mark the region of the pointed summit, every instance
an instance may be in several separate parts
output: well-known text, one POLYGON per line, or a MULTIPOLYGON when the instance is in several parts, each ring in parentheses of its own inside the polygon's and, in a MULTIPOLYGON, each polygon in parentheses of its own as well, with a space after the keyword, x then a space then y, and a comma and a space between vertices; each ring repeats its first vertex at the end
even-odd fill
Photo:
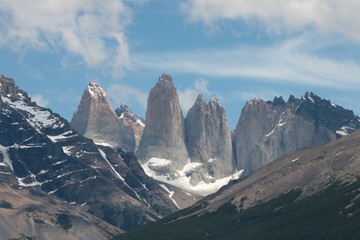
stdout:
POLYGON ((74 114, 71 123, 72 127, 81 134, 94 140, 96 143, 107 144, 115 148, 120 147, 127 151, 132 150, 135 146, 135 139, 133 131, 130 127, 124 125, 118 118, 111 106, 104 90, 94 82, 90 82, 88 86, 84 91, 83 95, 77 110, 74 114))
MULTIPOLYGON (((232 152, 231 133, 228 126, 225 109, 220 104, 217 98, 212 97, 207 104, 201 93, 193 105, 188 112, 185 120, 186 138, 187 149, 188 149, 190 159, 195 162, 203 163, 207 172, 203 177, 210 176, 216 179, 231 175, 232 171, 232 152)), ((206 179, 198 179, 201 181, 206 181, 206 179)))
POLYGON ((172 81, 172 76, 169 75, 165 73, 163 73, 159 78, 157 84, 155 85, 161 85, 167 87, 171 87, 169 88, 173 87, 174 89, 173 79, 172 81))
POLYGON ((166 159, 171 161, 171 168, 180 169, 188 162, 188 156, 184 141, 184 121, 176 89, 174 86, 171 75, 162 74, 155 86, 151 90, 149 95, 146 116, 146 124, 137 154, 138 158, 143 162, 145 162, 152 158, 159 158, 166 159))
POLYGON ((6 77, 2 75, 0 75, 0 94, 4 96, 8 97, 11 99, 20 99, 31 102, 30 101, 30 98, 29 98, 27 93, 23 91, 16 85, 14 80, 11 78, 6 77))
POLYGON ((123 104, 121 104, 121 106, 115 110, 116 113, 120 120, 123 124, 132 128, 134 132, 136 142, 136 146, 139 146, 140 141, 142 137, 144 128, 145 126, 145 120, 141 117, 140 117, 131 110, 127 105, 123 104))
POLYGON ((196 100, 195 101, 194 105, 201 105, 206 104, 206 101, 202 94, 199 94, 196 100))

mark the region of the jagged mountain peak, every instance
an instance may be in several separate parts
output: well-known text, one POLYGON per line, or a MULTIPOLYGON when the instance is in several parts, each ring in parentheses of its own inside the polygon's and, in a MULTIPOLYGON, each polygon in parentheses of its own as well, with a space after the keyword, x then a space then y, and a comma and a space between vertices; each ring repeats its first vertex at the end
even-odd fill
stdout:
POLYGON ((323 99, 312 92, 307 92, 301 98, 297 98, 291 95, 286 103, 282 97, 275 97, 273 101, 253 100, 247 103, 242 110, 240 119, 237 126, 234 139, 235 153, 239 168, 245 168, 245 174, 251 172, 283 155, 294 151, 302 147, 313 146, 320 146, 350 133, 360 128, 360 118, 352 112, 332 103, 328 100, 323 99))
POLYGON ((92 139, 97 143, 107 144, 115 148, 120 147, 128 151, 133 149, 135 146, 135 139, 134 132, 130 127, 123 124, 119 119, 111 105, 105 91, 95 82, 90 82, 88 86, 85 89, 77 110, 74 114, 71 123, 72 127, 81 134, 92 139))
POLYGON ((266 102, 265 100, 258 98, 253 98, 253 99, 246 101, 246 102, 245 106, 253 104, 262 104, 269 103, 269 101, 266 102))
POLYGON ((226 177, 232 174, 233 168, 231 159, 232 155, 231 142, 231 133, 228 126, 225 109, 220 105, 219 101, 216 97, 212 97, 207 103, 202 95, 200 94, 193 105, 189 110, 186 117, 185 122, 186 143, 190 159, 194 162, 201 163, 197 169, 191 174, 193 183, 197 184, 196 180, 206 182, 206 183, 226 177))
POLYGON ((168 87, 174 87, 174 85, 173 80, 171 75, 164 73, 159 77, 157 84, 155 85, 162 85, 168 87))
POLYGON ((140 120, 142 124, 145 124, 145 120, 143 118, 139 116, 130 109, 126 104, 122 103, 119 108, 118 107, 115 111, 118 117, 121 119, 125 117, 130 118, 128 119, 132 121, 135 122, 139 120, 140 120))
POLYGON ((89 82, 88 86, 85 88, 84 93, 85 94, 89 95, 93 97, 99 97, 106 98, 105 102, 106 100, 108 103, 107 95, 105 91, 100 87, 98 83, 94 82, 89 82))
POLYGON ((212 96, 208 103, 210 105, 212 105, 221 106, 220 101, 214 96, 213 98, 212 96))
MULTIPOLYGON (((43 108, 32 102, 27 102, 21 99, 12 99, 0 92, 0 182, 5 181, 17 189, 28 188, 36 188, 50 195, 56 196, 66 203, 80 207, 122 229, 128 229, 145 222, 152 221, 179 208, 173 199, 177 199, 179 206, 186 207, 192 196, 187 199, 184 193, 175 194, 171 195, 152 179, 146 176, 136 159, 132 155, 131 166, 127 165, 125 159, 130 161, 128 153, 119 154, 109 147, 95 145, 93 141, 82 136, 72 129, 67 121, 48 109, 43 108)), ((12 80, 1 79, 0 82, 3 88, 7 82, 12 86, 16 86, 12 80)), ((26 93, 16 87, 16 92, 26 93)), ((8 88, 5 94, 11 93, 12 89, 8 88)), ((0 220, 0 230, 5 225, 0 220)), ((102 128, 109 125, 101 124, 102 128)), ((119 120, 114 112, 114 118, 119 120)), ((110 128, 112 134, 115 128, 110 128)))
POLYGON ((161 233, 149 239, 274 239, 358 239, 360 233, 358 225, 359 219, 360 163, 359 152, 360 140, 359 131, 338 141, 319 148, 305 148, 276 160, 247 177, 233 182, 216 193, 205 198, 186 210, 173 215, 159 222, 119 236, 117 240, 123 240, 127 239, 136 240, 144 239, 152 234, 161 233))
POLYGON ((120 107, 115 110, 116 113, 120 120, 123 124, 132 128, 134 132, 136 144, 136 146, 139 146, 140 140, 142 138, 143 132, 145 125, 145 120, 141 117, 134 113, 127 105, 121 103, 120 107))
POLYGON ((199 94, 196 99, 194 105, 202 105, 206 104, 206 101, 203 95, 201 94, 199 94))
POLYGON ((118 109, 115 109, 123 112, 125 112, 133 113, 133 111, 124 103, 122 103, 118 109))
POLYGON ((137 152, 140 161, 144 163, 152 158, 158 158, 171 160, 171 167, 174 169, 182 169, 184 165, 188 162, 188 156, 184 141, 184 119, 180 105, 178 95, 171 76, 167 74, 162 74, 156 84, 151 90, 148 99, 146 115, 146 125, 144 129, 144 133, 137 152))
POLYGON ((31 101, 31 99, 26 92, 22 91, 16 84, 14 80, 11 78, 5 77, 5 76, 0 74, 0 94, 9 98, 13 100, 14 99, 20 99, 29 102, 31 101))

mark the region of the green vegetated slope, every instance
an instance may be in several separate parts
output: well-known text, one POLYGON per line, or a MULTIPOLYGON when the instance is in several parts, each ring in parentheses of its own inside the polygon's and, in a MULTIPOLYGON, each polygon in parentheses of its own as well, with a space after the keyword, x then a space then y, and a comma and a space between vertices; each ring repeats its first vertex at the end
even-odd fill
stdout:
POLYGON ((194 240, 207 239, 289 239, 289 240, 304 239, 310 240, 313 239, 348 239, 360 239, 360 180, 350 184, 346 184, 334 183, 330 185, 325 190, 301 200, 297 200, 301 194, 301 189, 293 190, 280 196, 277 198, 241 212, 237 212, 233 204, 227 203, 214 212, 204 214, 200 216, 193 216, 182 219, 178 217, 186 215, 195 210, 190 208, 179 212, 171 216, 157 222, 149 224, 114 238, 118 240, 130 239, 134 240, 169 239, 175 240, 180 239, 194 240))

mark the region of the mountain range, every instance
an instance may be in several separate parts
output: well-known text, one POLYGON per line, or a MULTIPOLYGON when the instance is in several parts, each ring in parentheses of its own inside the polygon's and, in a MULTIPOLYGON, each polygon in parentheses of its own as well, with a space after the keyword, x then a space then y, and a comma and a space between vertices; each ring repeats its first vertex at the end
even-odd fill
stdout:
MULTIPOLYGON (((314 205, 310 209, 321 214, 333 214, 333 222, 328 222, 321 218, 315 218, 314 226, 323 220, 329 224, 339 223, 339 231, 345 231, 346 224, 356 234, 353 225, 357 218, 359 161, 358 153, 360 118, 351 111, 343 108, 310 92, 299 98, 292 96, 286 101, 281 97, 275 97, 273 101, 254 99, 247 102, 243 108, 235 132, 229 129, 225 110, 214 96, 208 101, 200 94, 184 118, 172 77, 167 74, 162 74, 150 92, 145 121, 124 104, 114 111, 105 92, 97 83, 92 82, 86 87, 77 110, 70 123, 49 109, 39 106, 9 78, 0 75, 0 183, 2 187, 0 198, 0 239, 106 239, 127 231, 120 239, 196 239, 233 239, 243 235, 250 239, 261 239, 258 234, 270 232, 269 239, 279 238, 285 239, 290 228, 287 224, 292 219, 298 217, 296 232, 300 239, 312 239, 302 234, 301 229, 309 227, 303 224, 309 211, 303 206, 314 205), (279 222, 289 227, 283 232, 269 229, 265 226, 276 226, 279 222), (158 221, 137 230, 132 229, 153 221, 158 221), (312 204, 322 200, 325 205, 312 204), (163 233, 160 237, 156 231, 163 233)), ((330 238, 325 230, 322 238, 330 238)), ((346 233, 341 238, 351 239, 346 233)))
POLYGON ((360 201, 359 197, 360 191, 360 132, 356 132, 322 147, 304 148, 276 160, 259 169, 251 174, 234 181, 221 189, 216 193, 201 200, 191 207, 156 222, 123 234, 114 239, 118 240, 133 239, 131 240, 143 239, 269 239, 359 239, 360 201))
MULTIPOLYGON (((100 87, 91 83, 98 89, 90 91, 102 93, 97 97, 89 99, 89 87, 86 88, 78 109, 73 118, 72 123, 81 122, 93 122, 100 121, 99 126, 88 124, 88 131, 94 133, 84 135, 95 140, 111 143, 114 138, 120 139, 128 136, 127 132, 122 134, 118 129, 111 131, 113 123, 105 118, 99 118, 104 111, 109 112, 118 123, 127 122, 126 126, 131 126, 137 139, 141 139, 137 145, 135 153, 146 174, 158 180, 194 193, 200 194, 204 196, 214 192, 231 180, 251 173, 278 158, 303 147, 312 146, 320 146, 333 141, 354 131, 360 127, 360 118, 351 111, 343 108, 310 92, 299 98, 292 96, 286 101, 281 97, 275 97, 273 101, 265 101, 261 99, 255 99, 248 101, 242 109, 238 123, 234 132, 229 129, 225 110, 221 105, 218 99, 214 97, 207 102, 200 93, 184 118, 173 79, 169 74, 162 74, 149 94, 145 122, 124 105, 117 110, 118 114, 117 119, 107 99, 102 97, 105 93, 100 87), (92 114, 87 114, 88 118, 80 118, 78 113, 88 106, 102 106, 99 111, 92 114), (108 130, 111 134, 104 136, 100 140, 93 136, 103 135, 104 128, 108 130), (123 112, 131 112, 128 118, 123 112), (102 124, 107 127, 98 127, 102 124)), ((81 128, 76 124, 72 124, 73 128, 81 132, 81 128)), ((122 146, 125 150, 127 145, 122 146)))
MULTIPOLYGON (((36 189, 78 208, 123 230, 127 230, 162 217, 194 202, 198 196, 164 184, 160 184, 145 174, 133 153, 125 152, 120 149, 115 150, 107 146, 97 145, 90 139, 84 137, 70 127, 70 123, 50 110, 39 106, 28 97, 27 93, 18 88, 12 79, 0 76, 0 97, 0 120, 1 124, 0 135, 0 182, 8 185, 17 190, 32 188, 36 189)), ((42 229, 35 221, 35 227, 31 229, 24 229, 28 232, 13 232, 13 234, 25 234, 29 236, 38 235, 42 229)), ((15 209, 23 212, 32 204, 21 205, 22 209, 15 209)), ((67 218, 71 219, 78 217, 69 213, 67 218)), ((5 194, 0 197, 5 201, 5 194)), ((14 226, 18 219, 14 218, 14 226)), ((40 214, 41 209, 35 214, 40 214)))

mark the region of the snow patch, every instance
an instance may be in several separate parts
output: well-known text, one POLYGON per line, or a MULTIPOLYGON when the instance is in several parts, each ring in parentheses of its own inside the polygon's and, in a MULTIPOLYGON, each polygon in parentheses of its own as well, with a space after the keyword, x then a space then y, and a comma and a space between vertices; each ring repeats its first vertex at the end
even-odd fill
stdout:
POLYGON ((171 164, 171 161, 166 159, 158 158, 153 157, 153 158, 150 159, 147 163, 148 166, 151 167, 159 167, 166 166, 171 164))
POLYGON ((72 148, 74 148, 74 146, 62 146, 63 151, 66 155, 71 156, 72 152, 71 151, 72 148))
POLYGON ((190 162, 190 159, 189 159, 187 164, 185 165, 181 171, 178 171, 178 173, 182 176, 189 172, 189 171, 193 170, 199 166, 203 165, 201 164, 203 163, 195 162, 190 162))
MULTIPOLYGON (((170 174, 166 174, 160 175, 156 174, 156 172, 151 169, 149 164, 151 159, 149 161, 141 165, 145 173, 149 176, 157 180, 180 188, 190 192, 205 196, 215 192, 225 185, 231 180, 238 179, 243 171, 243 170, 238 171, 231 175, 217 180, 212 179, 214 182, 207 183, 202 181, 198 184, 194 186, 190 183, 191 178, 188 174, 189 172, 194 170, 203 164, 196 162, 189 162, 184 166, 182 170, 175 171, 176 178, 171 177, 170 174)), ((172 161, 165 159, 161 159, 167 161, 161 161, 164 163, 170 162, 172 161)), ((213 177, 209 176, 207 177, 210 179, 213 177)))
POLYGON ((138 118, 136 122, 143 127, 145 127, 145 124, 139 119, 138 118))
POLYGON ((22 145, 16 146, 20 149, 24 149, 37 148, 44 148, 44 146, 42 143, 41 145, 37 144, 28 144, 26 145, 22 145))
POLYGON ((1 145, 0 146, 0 152, 2 153, 4 162, 10 167, 12 171, 14 171, 12 161, 9 154, 9 148, 13 146, 6 147, 1 145))
POLYGON ((266 134, 265 137, 268 137, 274 133, 276 129, 286 124, 286 122, 283 122, 282 116, 285 114, 285 110, 283 113, 282 112, 279 118, 279 120, 277 124, 270 133, 266 134))
POLYGON ((337 134, 343 137, 344 136, 350 135, 348 134, 352 132, 356 130, 355 129, 349 126, 343 126, 338 130, 336 131, 336 135, 337 134))
POLYGON ((39 182, 36 179, 36 175, 32 174, 31 175, 26 177, 22 178, 17 177, 18 183, 19 181, 19 186, 25 187, 29 187, 40 186, 43 184, 39 182), (29 176, 32 181, 31 183, 25 183, 24 180, 29 178, 29 176))
POLYGON ((177 203, 172 197, 174 193, 174 191, 170 191, 164 184, 159 184, 163 189, 169 193, 169 197, 174 203, 177 207, 179 209, 180 209, 179 205, 177 203))
POLYGON ((95 142, 96 146, 97 145, 108 147, 113 148, 113 145, 110 144, 106 142, 95 142))
MULTIPOLYGON (((100 152, 100 153, 102 157, 108 164, 113 171, 119 179, 123 181, 123 182, 129 189, 133 191, 139 200, 142 201, 142 199, 135 190, 128 185, 125 180, 116 170, 107 158, 105 152, 100 149, 97 150, 100 152)), ((145 198, 144 200, 146 201, 145 198)))
POLYGON ((77 136, 79 135, 75 134, 72 130, 65 132, 59 135, 53 136, 47 135, 47 136, 51 141, 55 143, 59 141, 59 140, 72 138, 77 136))
POLYGON ((309 95, 307 98, 313 103, 315 103, 315 102, 311 96, 309 95))
POLYGON ((37 174, 39 175, 47 173, 49 170, 42 170, 37 174))
POLYGON ((19 110, 24 111, 30 114, 30 118, 29 116, 25 116, 27 122, 32 126, 39 132, 42 128, 46 128, 51 127, 56 128, 61 127, 57 124, 60 120, 52 114, 49 110, 43 109, 37 106, 30 106, 25 102, 21 100, 19 100, 12 102, 9 98, 2 96, 1 97, 3 102, 7 103, 10 106, 15 109, 19 110))
POLYGON ((68 160, 62 160, 64 161, 59 161, 52 164, 54 166, 59 165, 67 161, 68 160))

